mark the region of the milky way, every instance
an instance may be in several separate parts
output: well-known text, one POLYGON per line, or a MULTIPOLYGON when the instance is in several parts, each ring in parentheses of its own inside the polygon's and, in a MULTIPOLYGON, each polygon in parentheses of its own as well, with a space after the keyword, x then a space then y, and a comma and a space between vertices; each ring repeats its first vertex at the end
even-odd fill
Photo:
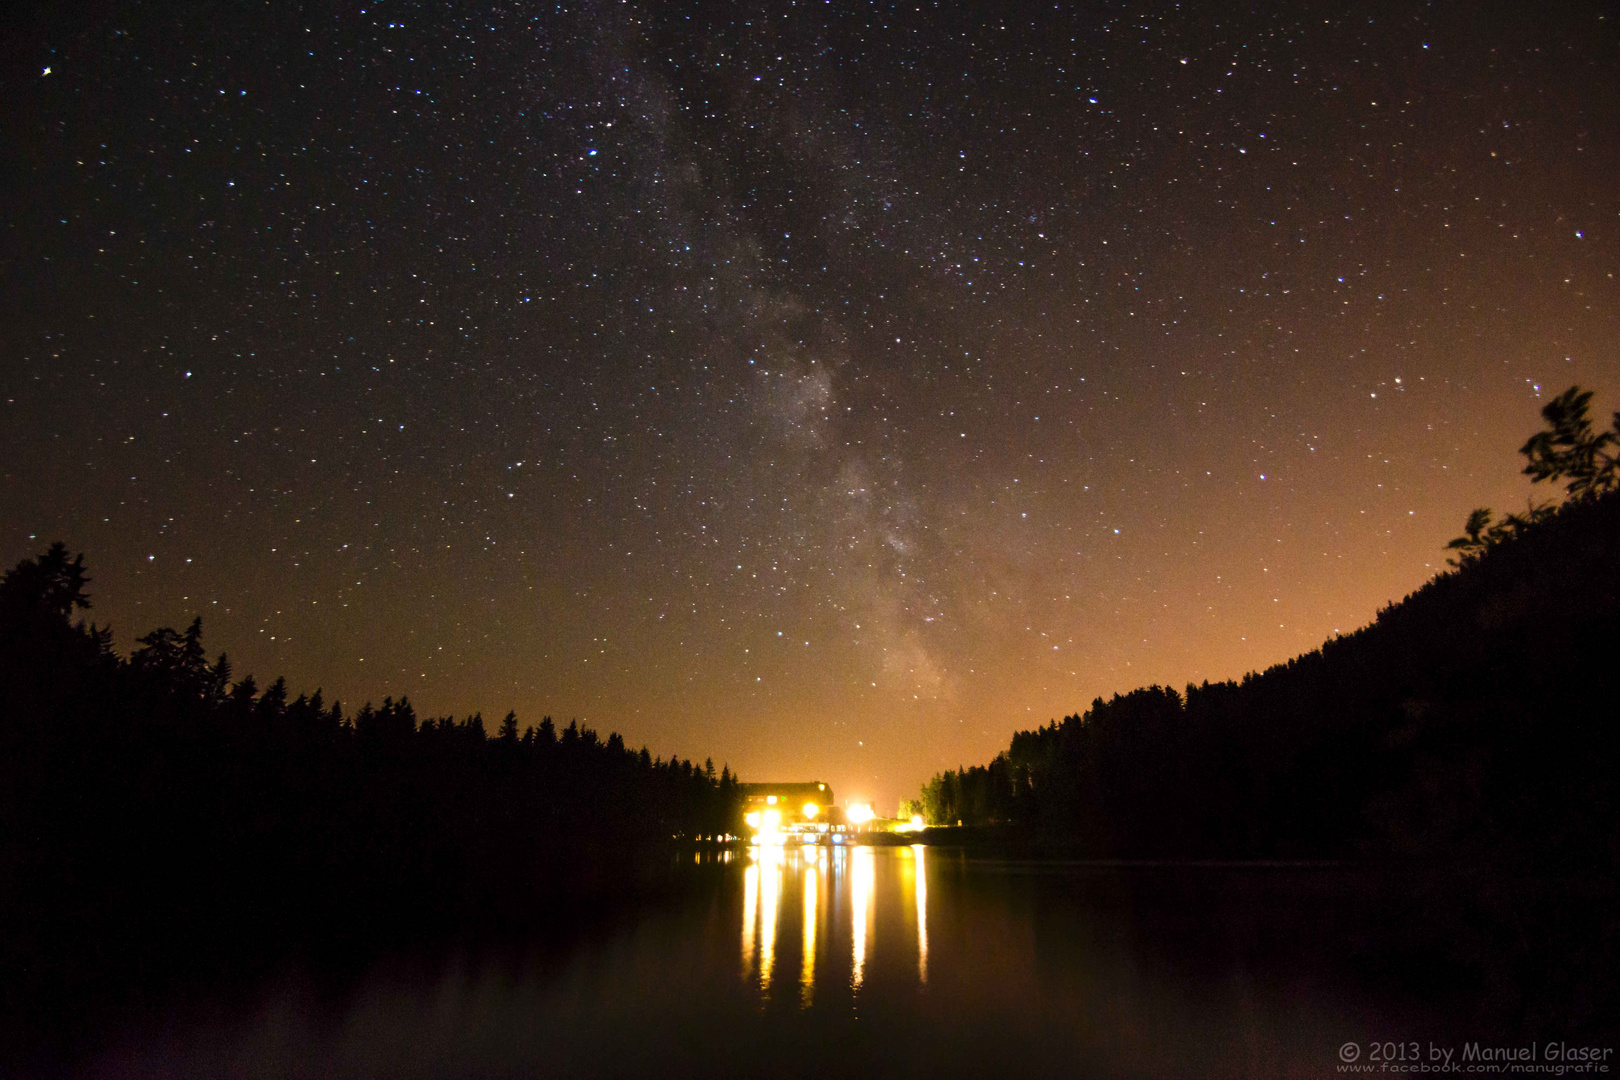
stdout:
POLYGON ((1531 493, 1514 457, 1546 396, 1578 381, 1620 407, 1620 93, 1616 24, 1600 6, 1354 5, 1346 10, 1099 4, 1023 8, 862 4, 385 4, 328 11, 153 3, 103 11, 42 7, 5 16, 5 279, 0 550, 8 565, 59 538, 89 556, 97 608, 127 650, 138 632, 202 615, 208 641, 246 671, 352 702, 407 693, 421 711, 575 717, 657 752, 728 762, 751 779, 825 779, 844 795, 895 799, 938 769, 989 758, 1011 734, 1138 685, 1239 677, 1357 626, 1437 571, 1469 508, 1519 506, 1531 493))

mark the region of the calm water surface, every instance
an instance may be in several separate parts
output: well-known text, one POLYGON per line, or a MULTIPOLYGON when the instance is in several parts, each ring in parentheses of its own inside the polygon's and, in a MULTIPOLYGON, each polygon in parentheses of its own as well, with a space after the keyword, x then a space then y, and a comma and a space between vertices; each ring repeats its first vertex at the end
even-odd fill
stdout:
POLYGON ((291 980, 265 989, 248 1008, 177 1014, 133 1034, 92 1070, 101 1075, 454 1077, 555 1075, 928 1076, 985 1075, 1120 1076, 1337 1076, 1335 1051, 1347 1040, 1418 1038, 1422 1020, 1412 1006, 1349 991, 1343 960, 1360 926, 1352 916, 1355 880, 1333 872, 1273 869, 1115 868, 974 858, 956 849, 919 847, 816 850, 768 848, 693 856, 682 896, 562 951, 385 965, 335 996, 291 980))

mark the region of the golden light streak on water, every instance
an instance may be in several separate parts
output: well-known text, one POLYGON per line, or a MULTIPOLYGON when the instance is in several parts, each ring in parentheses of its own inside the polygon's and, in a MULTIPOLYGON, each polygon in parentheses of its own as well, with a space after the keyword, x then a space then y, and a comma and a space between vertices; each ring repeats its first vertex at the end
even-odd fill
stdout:
POLYGON ((914 885, 915 897, 918 950, 918 976, 920 984, 926 985, 928 976, 927 890, 925 852, 923 845, 911 845, 915 863, 914 885))
POLYGON ((759 936, 760 944, 760 977, 762 991, 768 993, 774 973, 777 921, 779 912, 782 871, 782 848, 773 846, 761 847, 760 909, 761 923, 759 936))
POLYGON ((816 959, 818 909, 818 891, 820 870, 818 865, 811 863, 804 868, 803 903, 803 959, 801 973, 801 1006, 807 1008, 813 1003, 816 959))
POLYGON ((742 925, 742 957, 743 975, 745 979, 750 977, 754 971, 759 891, 760 867, 756 861, 751 860, 744 872, 744 909, 742 925))
POLYGON ((871 848, 861 847, 853 852, 851 879, 852 933, 852 989, 859 990, 864 982, 864 972, 868 951, 868 928, 871 917, 875 875, 875 856, 871 848))

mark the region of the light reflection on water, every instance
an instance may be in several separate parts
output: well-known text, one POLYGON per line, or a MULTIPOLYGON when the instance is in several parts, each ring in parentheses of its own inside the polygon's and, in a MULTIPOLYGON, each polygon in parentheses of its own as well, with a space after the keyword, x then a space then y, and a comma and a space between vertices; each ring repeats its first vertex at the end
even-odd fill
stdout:
POLYGON ((746 979, 754 970, 756 953, 755 947, 759 916, 759 880, 761 871, 756 861, 751 860, 744 872, 744 901, 742 925, 742 952, 743 974, 746 979))
POLYGON ((802 947, 803 956, 801 979, 801 1006, 807 1008, 814 1004, 815 960, 817 943, 818 901, 818 882, 823 873, 819 859, 816 865, 808 867, 804 875, 802 947))
MULTIPOLYGON (((782 943, 798 953, 800 1007, 810 1008, 816 999, 818 965, 835 970, 820 954, 842 940, 849 940, 849 987, 853 992, 861 990, 874 938, 878 855, 872 848, 784 848, 778 845, 761 845, 749 849, 744 876, 744 901, 740 930, 743 979, 757 985, 763 1001, 770 1000, 778 972, 778 943, 784 924, 798 927, 798 941, 782 943), (783 909, 786 898, 799 897, 798 920, 783 909)), ((904 923, 906 946, 916 948, 918 985, 927 982, 927 886, 924 847, 918 846, 892 850, 900 907, 913 917, 904 923)))
POLYGON ((1342 1042, 1392 1028, 1388 1011, 1338 995, 1327 975, 1339 919, 1355 887, 1318 878, 1201 871, 1148 873, 970 858, 958 850, 917 848, 800 849, 773 847, 703 858, 681 900, 637 915, 561 955, 462 957, 378 969, 339 998, 313 996, 298 984, 266 987, 259 1011, 235 1018, 169 1018, 160 1031, 137 1032, 92 1075, 449 1077, 467 1075, 838 1075, 857 1069, 886 1075, 1310 1075, 1331 1070, 1342 1042), (1281 956, 1294 965, 1285 978, 1268 975, 1265 958, 1281 956))
POLYGON ((916 913, 916 931, 918 950, 918 977, 919 985, 926 985, 928 975, 927 887, 926 874, 925 847, 919 844, 911 847, 914 863, 912 880, 916 913))
POLYGON ((859 848, 846 856, 853 862, 851 888, 852 932, 852 988, 857 990, 861 988, 863 981, 872 908, 871 904, 874 874, 874 853, 869 848, 859 848))
POLYGON ((783 863, 781 849, 767 849, 754 866, 760 877, 760 956, 758 966, 761 988, 768 992, 775 970, 776 943, 783 863))

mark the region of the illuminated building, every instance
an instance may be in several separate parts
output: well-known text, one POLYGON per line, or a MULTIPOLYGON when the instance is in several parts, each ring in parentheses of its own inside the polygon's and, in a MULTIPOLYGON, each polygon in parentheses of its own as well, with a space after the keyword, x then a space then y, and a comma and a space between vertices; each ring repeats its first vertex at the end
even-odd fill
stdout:
POLYGON ((811 781, 796 783, 745 783, 740 786, 744 804, 744 818, 756 843, 773 843, 787 845, 847 843, 854 831, 844 810, 835 804, 832 790, 824 783, 811 781))

